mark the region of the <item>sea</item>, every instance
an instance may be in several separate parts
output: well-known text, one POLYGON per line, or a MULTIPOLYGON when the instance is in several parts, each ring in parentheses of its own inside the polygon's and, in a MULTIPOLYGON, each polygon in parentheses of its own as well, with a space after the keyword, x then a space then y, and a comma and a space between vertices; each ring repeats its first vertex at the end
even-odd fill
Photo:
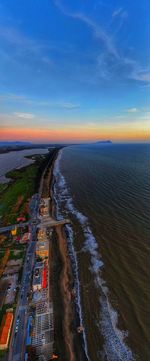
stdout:
POLYGON ((86 361, 150 361, 150 287, 149 275, 150 265, 150 144, 91 144, 84 145, 68 146, 60 151, 54 167, 54 192, 56 204, 57 218, 69 217, 72 223, 66 226, 68 249, 72 262, 76 294, 75 302, 81 325, 83 326, 83 345, 86 361))

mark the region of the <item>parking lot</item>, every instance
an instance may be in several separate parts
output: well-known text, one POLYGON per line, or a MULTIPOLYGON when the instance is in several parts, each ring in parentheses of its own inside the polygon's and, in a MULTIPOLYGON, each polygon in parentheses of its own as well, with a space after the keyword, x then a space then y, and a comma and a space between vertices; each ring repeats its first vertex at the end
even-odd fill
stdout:
POLYGON ((7 279, 8 285, 5 298, 5 302, 3 303, 8 304, 13 304, 15 300, 16 290, 18 278, 18 274, 17 273, 11 276, 8 276, 7 279))

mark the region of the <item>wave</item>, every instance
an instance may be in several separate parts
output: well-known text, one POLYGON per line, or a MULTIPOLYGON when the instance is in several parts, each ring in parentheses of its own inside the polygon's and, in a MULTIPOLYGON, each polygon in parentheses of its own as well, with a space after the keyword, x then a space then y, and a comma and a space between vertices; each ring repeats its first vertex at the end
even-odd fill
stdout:
MULTIPOLYGON (((84 252, 88 252, 91 257, 90 271, 94 274, 96 286, 100 289, 100 297, 99 299, 101 308, 99 324, 100 331, 104 337, 104 348, 103 353, 108 361, 134 361, 135 359, 132 352, 125 342, 128 332, 126 331, 119 330, 118 326, 118 313, 112 306, 108 298, 108 289, 105 282, 101 276, 101 271, 104 266, 104 264, 100 254, 98 244, 90 228, 88 218, 79 211, 78 211, 74 205, 73 200, 65 179, 60 170, 60 162, 62 155, 62 151, 61 149, 55 163, 54 170, 55 183, 54 190, 57 213, 59 220, 62 216, 62 208, 67 213, 71 213, 79 222, 82 228, 85 240, 82 250, 84 252), (56 200, 56 194, 58 195, 56 200)), ((78 267, 77 254, 76 254, 73 242, 74 236, 72 226, 66 225, 67 229, 69 233, 68 244, 74 267, 75 276, 76 298, 76 303, 78 308, 78 312, 81 324, 84 324, 80 293, 80 285, 78 273, 78 267)), ((88 353, 88 349, 86 337, 86 333, 84 331, 83 336, 85 353, 88 361, 90 360, 88 353)))
MULTIPOLYGON (((60 161, 62 153, 62 149, 59 153, 57 158, 55 162, 53 173, 55 179, 54 188, 54 198, 56 206, 56 214, 58 219, 62 218, 61 210, 62 210, 61 206, 61 202, 65 200, 69 201, 69 199, 67 199, 68 195, 65 178, 62 175, 60 171, 60 161), (59 197, 57 197, 58 193, 56 188, 58 187, 59 191, 59 197)), ((74 246, 73 241, 74 238, 73 231, 72 227, 70 225, 66 225, 67 233, 67 238, 69 251, 73 266, 74 275, 75 289, 76 291, 75 296, 75 300, 77 308, 79 318, 81 326, 83 323, 83 316, 81 304, 80 289, 80 284, 78 272, 78 264, 77 257, 74 246)), ((86 336, 85 332, 83 329, 83 334, 84 350, 87 360, 87 361, 91 361, 88 354, 88 350, 86 336)))

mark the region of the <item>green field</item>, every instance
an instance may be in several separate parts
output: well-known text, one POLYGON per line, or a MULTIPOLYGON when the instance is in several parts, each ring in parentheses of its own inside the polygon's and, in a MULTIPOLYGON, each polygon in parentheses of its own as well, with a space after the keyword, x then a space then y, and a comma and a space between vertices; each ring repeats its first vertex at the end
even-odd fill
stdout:
POLYGON ((0 260, 4 257, 5 251, 1 250, 3 251, 0 251, 0 260))
POLYGON ((34 164, 21 169, 12 171, 6 174, 8 177, 12 179, 12 181, 6 185, 7 184, 0 184, 0 218, 2 221, 1 223, 4 225, 12 224, 16 222, 16 218, 22 214, 26 215, 27 220, 29 216, 28 204, 31 197, 34 193, 38 191, 39 183, 41 174, 45 166, 46 161, 48 156, 38 155, 34 164), (19 204, 19 198, 21 198, 21 202, 19 204), (19 206, 16 206, 18 202, 19 206))
POLYGON ((8 185, 7 183, 3 184, 0 184, 0 194, 1 194, 7 189, 8 185))

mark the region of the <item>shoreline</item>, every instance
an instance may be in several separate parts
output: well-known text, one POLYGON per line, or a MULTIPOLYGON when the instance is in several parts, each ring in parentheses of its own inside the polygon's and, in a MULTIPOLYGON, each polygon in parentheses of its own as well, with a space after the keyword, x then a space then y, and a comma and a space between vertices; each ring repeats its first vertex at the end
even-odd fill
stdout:
MULTIPOLYGON (((68 256, 70 260, 71 266, 72 278, 73 290, 75 290, 74 299, 74 313, 75 333, 74 338, 75 336, 75 341, 76 345, 80 344, 77 351, 78 354, 77 361, 81 360, 84 361, 90 361, 89 352, 87 342, 88 336, 86 330, 87 325, 85 321, 86 317, 83 301, 80 278, 79 275, 79 264, 74 246, 74 225, 76 229, 75 219, 74 221, 71 214, 71 227, 69 224, 65 226, 65 235, 67 247, 68 256), (77 331, 79 327, 83 328, 81 332, 78 333, 77 331)), ((57 202, 57 197, 58 199, 59 193, 55 188, 55 180, 58 176, 58 172, 60 174, 59 166, 60 154, 59 152, 56 161, 59 164, 56 164, 55 173, 53 176, 53 192, 55 207, 56 217, 58 216, 57 212, 62 211, 60 210, 64 208, 59 209, 57 202)))
MULTIPOLYGON (((80 292, 79 297, 80 305, 82 305, 83 319, 83 324, 85 327, 86 333, 87 349, 87 358, 89 361, 90 357, 96 361, 109 359, 113 359, 120 357, 120 359, 133 360, 135 355, 131 348, 129 341, 125 338, 126 328, 120 327, 118 311, 110 300, 110 294, 105 282, 98 270, 103 270, 103 262, 100 254, 97 250, 97 241, 89 225, 88 220, 74 205, 71 195, 67 190, 67 185, 63 175, 61 174, 59 161, 60 157, 55 171, 55 176, 58 181, 58 186, 55 190, 56 203, 58 201, 57 207, 59 216, 63 215, 62 209, 67 210, 67 215, 72 221, 71 234, 68 230, 68 245, 70 241, 70 249, 73 256, 72 261, 74 271, 76 266, 74 260, 73 248, 75 242, 75 254, 78 253, 77 261, 79 277, 79 288, 80 292), (80 234, 76 239, 76 234, 79 234, 78 229, 80 229, 80 234), (86 251, 81 253, 81 249, 86 251), (113 320, 113 315, 115 315, 115 320, 113 320), (60 202, 58 197, 60 193, 60 202), (92 297, 96 294, 96 298, 92 297)), ((79 304, 77 307, 79 312, 79 304)), ((68 228, 69 224, 65 227, 68 228)))
MULTIPOLYGON (((69 361, 80 361, 87 360, 84 349, 83 344, 83 335, 78 333, 77 329, 80 325, 80 317, 77 309, 77 305, 75 299, 75 295, 73 295, 75 280, 74 275, 74 271, 72 265, 72 261, 69 253, 68 242, 68 237, 64 226, 57 226, 55 233, 55 238, 57 238, 57 252, 55 248, 55 257, 58 263, 57 266, 62 268, 58 276, 59 282, 59 292, 61 296, 61 302, 63 307, 63 311, 64 315, 62 315, 61 320, 66 352, 66 359, 69 361), (60 258, 58 262, 59 256, 60 258)), ((54 173, 55 162, 58 160, 59 154, 62 149, 62 147, 57 153, 54 160, 51 166, 50 194, 51 204, 51 208, 52 216, 56 215, 57 211, 56 197, 59 197, 59 194, 55 194, 54 186, 56 181, 54 173)))

